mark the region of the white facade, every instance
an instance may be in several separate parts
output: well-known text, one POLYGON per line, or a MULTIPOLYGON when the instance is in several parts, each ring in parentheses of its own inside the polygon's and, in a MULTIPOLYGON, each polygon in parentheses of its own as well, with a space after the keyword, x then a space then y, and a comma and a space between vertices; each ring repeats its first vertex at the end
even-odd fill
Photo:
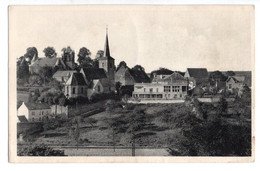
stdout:
POLYGON ((104 89, 100 81, 98 80, 93 80, 93 87, 88 89, 87 95, 88 93, 88 98, 92 98, 90 97, 93 96, 95 94, 103 93, 104 91, 104 89))
POLYGON ((19 116, 25 116, 26 119, 30 122, 37 122, 41 121, 45 118, 50 118, 51 114, 51 108, 45 109, 29 109, 25 104, 24 102, 19 108, 17 114, 19 116))
POLYGON ((184 99, 187 94, 187 84, 181 82, 173 83, 163 82, 165 83, 136 83, 134 86, 133 98, 136 99, 143 99, 147 100, 160 99, 168 100, 179 99, 184 99))

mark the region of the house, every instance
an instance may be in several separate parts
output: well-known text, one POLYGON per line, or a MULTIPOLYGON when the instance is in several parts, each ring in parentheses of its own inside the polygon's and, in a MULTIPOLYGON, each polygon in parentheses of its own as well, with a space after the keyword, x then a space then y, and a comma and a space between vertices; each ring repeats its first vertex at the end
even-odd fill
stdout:
POLYGON ((133 97, 137 99, 147 99, 145 100, 154 99, 163 99, 167 100, 174 99, 185 99, 183 98, 187 95, 188 89, 188 83, 186 79, 179 73, 177 72, 173 72, 172 74, 165 77, 159 80, 157 78, 158 82, 146 83, 135 83, 134 88, 133 97))
POLYGON ((45 103, 25 103, 23 102, 21 106, 18 108, 17 115, 20 122, 25 122, 25 117, 27 121, 32 122, 40 122, 45 118, 47 119, 51 117, 51 109, 49 105, 45 103))
POLYGON ((145 72, 146 71, 137 68, 133 68, 131 69, 127 66, 126 65, 122 65, 117 71, 115 74, 115 82, 120 82, 121 84, 121 86, 132 86, 136 83, 148 83, 150 82, 150 78, 148 76, 145 72))
POLYGON ((82 73, 72 73, 72 74, 65 84, 65 89, 64 93, 67 98, 88 97, 87 96, 87 92, 88 86, 86 82, 82 73))
POLYGON ((189 85, 190 89, 192 89, 197 86, 201 85, 203 83, 208 82, 209 76, 208 72, 206 68, 187 68, 186 73, 185 71, 184 77, 188 79, 189 81, 189 85))
POLYGON ((187 94, 188 89, 187 84, 187 82, 170 82, 172 83, 166 82, 163 82, 159 83, 136 83, 134 86, 133 98, 135 99, 142 100, 169 100, 180 99, 184 99, 187 94))
POLYGON ((63 84, 65 84, 72 74, 78 72, 75 70, 68 70, 66 71, 56 71, 54 75, 53 74, 53 78, 62 83, 63 84))
MULTIPOLYGON (((106 93, 110 92, 111 91, 110 82, 108 78, 104 69, 102 68, 82 68, 80 71, 80 73, 82 73, 87 84, 89 89, 92 89, 88 91, 90 92, 90 94, 103 92, 106 93), (94 92, 95 89, 93 89, 94 85, 96 85, 97 84, 101 86, 102 86, 102 91, 98 92, 94 92)), ((88 95, 89 98, 92 95, 88 95)))
POLYGON ((245 82, 245 77, 243 76, 230 76, 226 81, 226 89, 231 92, 234 92, 235 88, 236 90, 237 88, 239 95, 243 89, 244 85, 245 85, 244 80, 245 82))
POLYGON ((63 51, 62 57, 56 57, 48 58, 50 57, 33 58, 29 67, 30 72, 33 73, 39 73, 43 67, 50 67, 57 70, 75 70, 75 69, 77 65, 75 62, 74 57, 75 56, 74 51, 71 50, 70 47, 66 47, 68 48, 64 48, 63 51))
POLYGON ((88 88, 87 94, 89 99, 95 94, 97 94, 104 93, 104 89, 100 81, 101 80, 96 79, 94 80, 92 80, 89 85, 88 88))
POLYGON ((173 73, 169 75, 165 75, 164 77, 160 77, 154 78, 152 82, 157 83, 161 83, 165 82, 172 83, 180 82, 185 84, 185 83, 187 84, 188 82, 186 78, 184 78, 184 76, 179 72, 174 71, 173 73))

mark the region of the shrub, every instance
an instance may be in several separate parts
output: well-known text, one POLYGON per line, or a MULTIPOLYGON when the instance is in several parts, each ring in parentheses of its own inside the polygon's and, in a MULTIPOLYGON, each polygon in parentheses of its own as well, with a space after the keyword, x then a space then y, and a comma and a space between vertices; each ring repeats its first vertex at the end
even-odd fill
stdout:
POLYGON ((18 156, 65 156, 64 151, 60 150, 54 150, 54 149, 43 144, 39 145, 33 147, 29 147, 23 148, 19 150, 18 151, 18 156))

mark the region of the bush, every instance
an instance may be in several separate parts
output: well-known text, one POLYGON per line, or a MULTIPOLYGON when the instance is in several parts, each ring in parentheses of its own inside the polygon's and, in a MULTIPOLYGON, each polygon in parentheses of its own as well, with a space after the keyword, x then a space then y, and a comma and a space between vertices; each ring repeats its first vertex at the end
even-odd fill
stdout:
POLYGON ((33 147, 29 147, 23 148, 19 150, 18 151, 18 156, 65 156, 64 151, 60 150, 54 150, 54 149, 43 144, 39 145, 33 147))

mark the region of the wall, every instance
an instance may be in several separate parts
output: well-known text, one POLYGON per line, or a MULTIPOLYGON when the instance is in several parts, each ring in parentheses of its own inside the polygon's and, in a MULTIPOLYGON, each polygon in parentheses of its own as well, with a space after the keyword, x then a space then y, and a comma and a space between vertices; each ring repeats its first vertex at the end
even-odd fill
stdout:
POLYGON ((51 112, 55 117, 56 114, 62 116, 62 117, 66 117, 67 119, 68 115, 68 106, 53 105, 51 107, 51 112))
POLYGON ((39 110, 29 110, 29 117, 28 121, 32 122, 37 121, 42 121, 43 118, 47 116, 49 117, 47 118, 51 118, 52 117, 51 110, 52 109, 41 109, 39 110))

